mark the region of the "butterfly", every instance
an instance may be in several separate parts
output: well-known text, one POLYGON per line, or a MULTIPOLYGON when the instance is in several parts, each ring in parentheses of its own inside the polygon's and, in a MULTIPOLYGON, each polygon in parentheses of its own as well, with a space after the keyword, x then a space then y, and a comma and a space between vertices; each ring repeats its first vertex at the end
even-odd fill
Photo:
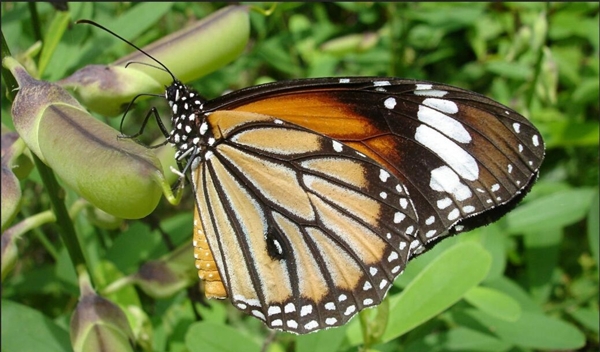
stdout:
MULTIPOLYGON (((447 237, 495 221, 514 207, 534 184, 544 157, 544 143, 538 130, 523 116, 511 109, 480 94, 444 84, 417 80, 373 77, 318 78, 276 82, 242 89, 209 101, 171 75, 174 81, 166 88, 165 97, 171 109, 172 130, 166 132, 167 141, 176 148, 175 158, 185 166, 183 171, 190 178, 196 202, 193 242, 199 275, 205 282, 205 294, 212 298, 229 298, 238 309, 263 321, 269 328, 302 334, 342 325, 363 309, 378 305, 409 261, 447 237)), ((162 64, 139 49, 169 72, 162 64)))

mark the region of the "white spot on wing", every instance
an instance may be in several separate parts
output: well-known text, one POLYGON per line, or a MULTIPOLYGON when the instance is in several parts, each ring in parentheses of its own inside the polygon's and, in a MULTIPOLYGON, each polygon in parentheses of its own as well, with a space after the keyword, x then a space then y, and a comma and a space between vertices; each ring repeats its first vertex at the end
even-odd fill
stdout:
POLYGON ((431 98, 426 98, 422 104, 430 107, 445 113, 454 114, 458 112, 458 108, 457 104, 450 100, 445 99, 431 98))
POLYGON ((418 96, 436 97, 440 98, 448 94, 448 92, 447 91, 439 90, 431 89, 433 90, 418 90, 414 91, 414 94, 418 96))
POLYGON ((539 147, 539 140, 538 135, 533 135, 532 138, 533 145, 537 147, 538 145, 539 147))
POLYGON ((388 81, 375 81, 374 80, 373 85, 377 87, 384 86, 389 86, 392 84, 388 81))
POLYGON ((468 205, 463 207, 463 212, 467 213, 471 213, 475 211, 475 207, 471 205, 468 205))
POLYGON ((420 104, 417 115, 419 120, 433 127, 447 136, 460 143, 467 143, 471 142, 471 136, 465 128, 463 124, 451 117, 429 107, 420 104))
POLYGON ((304 327, 306 330, 310 330, 314 329, 318 327, 318 325, 317 321, 313 320, 308 323, 304 325, 304 327))
POLYGON ((514 130, 516 133, 520 133, 520 123, 515 122, 514 124, 513 122, 513 126, 512 124, 514 130))
POLYGON ((428 126, 424 125, 420 125, 417 129, 415 135, 415 139, 437 155, 463 178, 474 182, 479 176, 479 170, 476 160, 466 151, 454 142, 444 135, 428 126))
POLYGON ((451 205, 452 204, 452 200, 450 198, 446 197, 437 201, 437 207, 440 209, 444 209, 451 205))
POLYGON ((346 78, 341 78, 340 80, 339 78, 339 83, 349 83, 350 81, 350 79, 346 78))
POLYGON ((333 141, 332 145, 333 145, 334 150, 337 152, 342 152, 343 149, 343 145, 340 143, 336 141, 333 141))
POLYGON ((397 224, 404 220, 405 216, 405 214, 398 212, 397 211, 394 215, 394 217, 393 222, 397 224))
POLYGON ((384 106, 388 109, 393 110, 397 103, 395 98, 391 97, 388 97, 384 102, 384 106))
POLYGON ((270 306, 268 309, 267 313, 270 317, 272 315, 281 313, 281 308, 278 306, 270 306))
POLYGON ((253 310, 252 313, 254 316, 264 321, 265 319, 265 317, 263 313, 257 310, 253 310))
POLYGON ((312 305, 306 305, 301 308, 300 317, 305 316, 312 313, 312 305))
POLYGON ((441 166, 431 171, 431 177, 429 186, 434 190, 440 192, 445 192, 451 194, 459 201, 466 200, 472 196, 472 192, 467 186, 460 182, 458 175, 453 170, 447 166, 441 166))
POLYGON ((459 210, 456 208, 455 207, 448 215, 448 219, 452 221, 458 218, 460 214, 459 210))
POLYGON ((399 200, 400 206, 404 209, 406 209, 408 205, 408 200, 407 202, 406 198, 402 198, 399 200))
POLYGON ((386 171, 382 169, 380 169, 380 172, 379 177, 382 182, 386 182, 387 180, 390 176, 390 174, 386 171))
POLYGON ((416 84, 416 90, 428 90, 432 89, 432 84, 416 84))

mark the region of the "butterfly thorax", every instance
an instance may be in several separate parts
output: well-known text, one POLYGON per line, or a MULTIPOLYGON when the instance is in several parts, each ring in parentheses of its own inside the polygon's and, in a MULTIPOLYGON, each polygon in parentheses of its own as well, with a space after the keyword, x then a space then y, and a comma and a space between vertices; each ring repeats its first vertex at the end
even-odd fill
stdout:
POLYGON ((203 111, 203 104, 205 100, 193 89, 183 84, 179 81, 175 81, 166 89, 165 96, 172 110, 172 129, 167 140, 177 149, 176 156, 177 161, 189 156, 197 156, 203 153, 206 148, 214 139, 209 134, 203 111))

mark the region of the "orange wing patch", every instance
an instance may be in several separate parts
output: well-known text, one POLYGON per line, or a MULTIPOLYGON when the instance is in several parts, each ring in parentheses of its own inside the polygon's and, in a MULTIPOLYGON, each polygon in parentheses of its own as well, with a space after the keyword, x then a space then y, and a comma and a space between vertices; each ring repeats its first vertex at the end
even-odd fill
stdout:
POLYGON ((375 121, 353 110, 352 105, 335 99, 329 94, 331 91, 318 92, 312 91, 307 93, 299 93, 270 97, 240 106, 232 110, 258 113, 273 116, 343 142, 350 147, 368 156, 388 168, 392 165, 381 156, 386 155, 382 149, 393 149, 397 146, 391 132, 376 125, 375 121), (365 144, 368 139, 371 145, 365 144))

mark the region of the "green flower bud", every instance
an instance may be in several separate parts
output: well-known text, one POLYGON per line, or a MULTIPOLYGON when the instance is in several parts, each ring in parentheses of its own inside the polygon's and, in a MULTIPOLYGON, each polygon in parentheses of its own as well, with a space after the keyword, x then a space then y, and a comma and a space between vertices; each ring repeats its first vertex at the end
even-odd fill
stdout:
POLYGON ((1 168, 2 172, 1 179, 1 227, 3 232, 8 224, 13 220, 18 211, 20 204, 22 194, 19 182, 15 173, 15 168, 22 169, 21 174, 27 173, 31 168, 31 162, 25 157, 20 157, 24 148, 24 144, 20 141, 17 133, 5 131, 3 127, 1 142, 1 168), (27 165, 18 165, 19 162, 27 165))
POLYGON ((4 281, 4 279, 9 272, 11 272, 18 259, 18 250, 15 242, 16 242, 17 237, 14 232, 7 232, 2 232, 1 241, 1 280, 4 281))
POLYGON ((379 34, 368 32, 363 34, 353 34, 344 36, 327 41, 320 46, 322 52, 338 56, 342 56, 349 53, 362 52, 366 51, 376 45, 379 39, 379 34))
POLYGON ((123 224, 124 220, 121 218, 107 213, 97 208, 93 207, 86 207, 86 214, 87 218, 94 226, 105 229, 112 230, 119 228, 123 224))
MULTIPOLYGON (((189 26, 167 36, 143 48, 144 51, 155 58, 167 67, 181 82, 189 82, 197 79, 226 65, 235 59, 243 52, 249 39, 250 29, 249 10, 247 6, 228 6, 189 26)), ((142 71, 153 77, 164 85, 170 84, 172 79, 169 75, 162 71, 145 65, 133 64, 128 67, 142 71)), ((155 66, 158 64, 139 51, 135 51, 129 55, 118 60, 114 64, 123 66, 131 62, 140 62, 155 66)))
POLYGON ((86 107, 90 110, 106 116, 115 116, 122 113, 135 96, 142 92, 152 92, 156 93, 164 91, 164 85, 159 83, 153 78, 144 73, 137 70, 118 66, 94 65, 88 65, 66 78, 57 82, 62 87, 72 90, 77 99, 85 103, 86 107))
POLYGON ((91 287, 88 280, 82 280, 80 277, 81 295, 70 323, 71 343, 75 352, 114 351, 134 351, 134 342, 133 333, 125 314, 117 305, 106 299, 98 295, 91 287))
MULTIPOLYGON (((162 63, 182 82, 192 81, 228 64, 240 55, 248 42, 250 30, 248 10, 247 6, 230 6, 214 13, 210 16, 192 25, 159 40, 142 49, 162 63)), ((110 66, 96 65, 87 66, 57 83, 73 91, 81 102, 92 111, 108 116, 117 116, 137 94, 144 93, 162 94, 173 78, 161 68, 157 69, 158 63, 137 50, 131 54, 117 61, 110 66)))
POLYGON ((193 247, 186 243, 170 253, 157 260, 145 262, 133 277, 133 282, 139 285, 142 290, 150 296, 156 298, 163 298, 168 297, 197 281, 197 277, 196 270, 193 264, 193 247))
POLYGON ((12 58, 6 58, 3 62, 11 71, 19 83, 20 89, 12 106, 13 123, 28 147, 62 179, 67 185, 92 204, 104 211, 115 216, 132 219, 144 217, 154 210, 160 199, 162 191, 170 192, 169 185, 165 182, 161 164, 152 150, 138 144, 130 139, 118 138, 118 131, 92 117, 60 86, 31 78, 23 68, 12 58))

